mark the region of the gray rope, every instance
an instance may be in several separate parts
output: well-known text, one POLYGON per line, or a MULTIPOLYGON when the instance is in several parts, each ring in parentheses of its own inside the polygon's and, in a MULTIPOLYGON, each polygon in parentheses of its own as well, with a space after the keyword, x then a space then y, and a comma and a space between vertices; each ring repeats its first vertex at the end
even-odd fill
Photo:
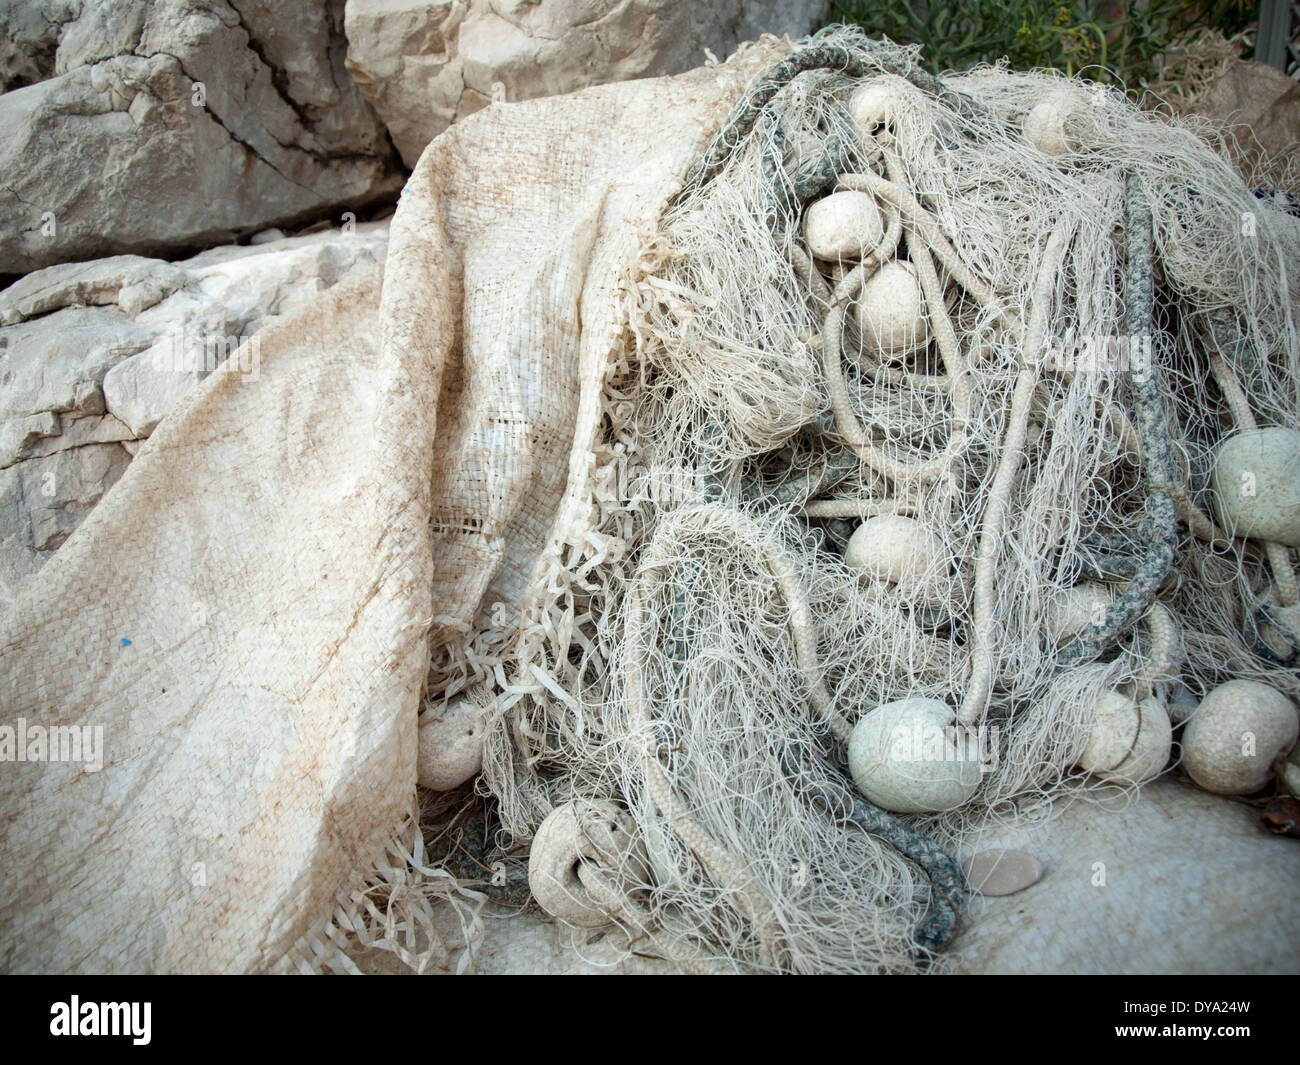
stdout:
MULTIPOLYGON (((1128 377, 1129 395, 1143 454, 1143 478, 1147 493, 1146 512, 1141 527, 1146 550, 1134 567, 1129 583, 1107 612, 1102 624, 1088 627, 1063 649, 1057 668, 1066 668, 1096 659, 1116 644, 1143 616, 1176 566, 1179 537, 1174 491, 1175 479, 1159 371, 1155 366, 1152 373, 1128 377)), ((1130 336, 1149 336, 1154 326, 1154 309, 1152 216, 1135 173, 1126 175, 1125 198, 1126 245, 1125 282, 1126 306, 1126 328, 1130 336)))
MULTIPOLYGON (((817 803, 834 822, 852 825, 876 837, 921 869, 930 881, 933 889, 931 914, 914 930, 914 940, 922 953, 942 949, 958 929, 958 909, 968 897, 960 867, 945 851, 906 821, 859 797, 839 777, 836 771, 811 750, 797 745, 782 752, 782 766, 799 794, 817 803)), ((677 666, 678 675, 691 655, 686 628, 687 587, 682 580, 685 575, 680 567, 674 575, 672 625, 668 643, 668 657, 677 666)))
POLYGON ((941 949, 952 939, 959 927, 958 911, 967 899, 965 879, 956 861, 940 847, 905 821, 886 812, 862 798, 836 779, 834 771, 811 750, 792 747, 782 752, 786 773, 803 795, 821 805, 831 819, 842 824, 851 824, 886 843, 920 868, 930 881, 933 890, 931 914, 914 930, 915 943, 926 952, 941 949))
POLYGON ((800 42, 790 56, 775 65, 734 109, 701 158, 690 171, 679 198, 687 198, 713 179, 722 169, 738 145, 751 131, 759 116, 779 91, 801 73, 819 69, 841 72, 849 77, 862 77, 881 72, 892 73, 905 78, 924 92, 943 100, 966 118, 987 118, 986 113, 970 98, 949 88, 940 80, 913 63, 899 63, 891 56, 885 43, 862 36, 850 42, 826 40, 819 34, 800 42))

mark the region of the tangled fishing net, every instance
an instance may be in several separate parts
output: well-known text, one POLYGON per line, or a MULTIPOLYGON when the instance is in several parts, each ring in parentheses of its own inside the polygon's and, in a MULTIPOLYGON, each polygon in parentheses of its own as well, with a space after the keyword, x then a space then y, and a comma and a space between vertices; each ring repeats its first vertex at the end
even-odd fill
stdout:
POLYGON ((440 801, 431 846, 446 845, 448 868, 496 870, 481 891, 527 899, 579 928, 616 921, 638 949, 690 969, 793 972, 912 971, 933 966, 960 924, 966 888, 953 851, 990 819, 1028 817, 1061 793, 1134 787, 1167 767, 1171 722, 1222 681, 1252 678, 1296 699, 1297 594, 1291 545, 1225 531, 1212 485, 1216 455, 1226 438, 1252 430, 1298 431, 1300 223, 1250 191, 1205 135, 1080 81, 990 68, 937 80, 923 73, 913 51, 839 27, 802 43, 748 92, 687 178, 627 283, 626 342, 607 370, 602 427, 587 472, 587 511, 541 558, 516 625, 479 631, 434 653, 425 713, 468 700, 483 713, 483 769, 476 793, 440 801), (849 763, 856 725, 889 710, 942 735, 939 770, 876 783, 894 788, 888 811, 853 785, 880 767, 849 763), (1096 721, 1117 698, 1141 732, 1106 755, 1096 721), (482 849, 467 846, 463 813, 472 808, 482 849))

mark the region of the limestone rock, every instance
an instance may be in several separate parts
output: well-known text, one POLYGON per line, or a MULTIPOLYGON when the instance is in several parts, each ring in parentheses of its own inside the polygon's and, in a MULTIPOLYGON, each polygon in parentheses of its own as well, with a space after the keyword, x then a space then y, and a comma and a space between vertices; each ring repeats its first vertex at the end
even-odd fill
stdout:
POLYGON ((126 312, 131 316, 155 304, 185 282, 185 271, 166 263, 138 256, 124 255, 81 263, 69 263, 28 274, 0 293, 0 325, 11 325, 67 306, 121 304, 123 289, 128 291, 126 312))
POLYGON ((0 93, 46 79, 53 74, 59 31, 59 20, 51 17, 51 9, 57 6, 71 8, 67 2, 58 5, 30 0, 0 0, 0 25, 4 31, 0 36, 0 93))
POLYGON ((161 421, 181 400, 187 392, 209 372, 200 357, 185 365, 176 360, 196 353, 176 350, 169 338, 154 346, 123 361, 106 375, 104 386, 106 399, 117 418, 129 428, 132 440, 149 436, 161 421))
POLYGON ((38 59, 50 42, 39 34, 22 36, 31 12, 0 7, 0 31, 19 32, 18 48, 31 52, 29 60, 13 59, 2 72, 26 85, 0 96, 0 262, 6 272, 23 273, 51 264, 125 252, 152 254, 225 241, 275 225, 365 206, 376 199, 395 196, 402 179, 384 131, 343 67, 342 0, 286 8, 259 0, 119 0, 111 4, 79 4, 47 0, 37 5, 58 30, 53 69, 38 59))
POLYGON ((25 461, 0 471, 0 580, 0 611, 28 578, 39 570, 125 471, 131 458, 118 443, 96 443, 25 461))
POLYGON ((705 62, 705 48, 722 58, 741 42, 768 32, 798 37, 809 32, 822 14, 822 0, 717 0, 708 4, 686 4, 665 0, 348 0, 346 8, 347 68, 382 118, 405 163, 412 168, 427 143, 455 120, 488 104, 498 82, 510 101, 568 92, 591 85, 684 71, 705 62))
POLYGON ((50 267, 28 275, 0 295, 0 334, 0 498, 0 607, 42 564, 118 478, 140 444, 198 382, 222 365, 253 375, 259 371, 261 329, 357 271, 384 261, 389 223, 380 221, 244 246, 217 247, 179 263, 128 256, 50 267), (60 486, 52 497, 40 494, 51 470, 60 486))
POLYGON ((40 432, 31 419, 52 413, 80 417, 105 414, 102 385, 105 374, 118 362, 152 344, 155 332, 132 321, 114 307, 66 307, 48 316, 0 329, 0 444, 0 468, 12 465, 35 436, 53 435, 53 422, 40 432), (10 423, 17 420, 24 427, 16 430, 10 423))

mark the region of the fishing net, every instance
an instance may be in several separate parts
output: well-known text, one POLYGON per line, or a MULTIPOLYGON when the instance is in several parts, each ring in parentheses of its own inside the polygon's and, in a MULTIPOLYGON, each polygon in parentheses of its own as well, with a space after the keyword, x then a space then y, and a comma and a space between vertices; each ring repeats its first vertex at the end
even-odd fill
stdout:
POLYGON ((750 85, 641 245, 621 288, 623 330, 598 369, 600 400, 583 460, 568 463, 564 512, 503 614, 488 621, 489 595, 472 623, 434 648, 424 714, 475 711, 485 733, 480 784, 426 818, 431 840, 496 872, 486 894, 529 889, 546 911, 577 926, 617 922, 637 949, 703 971, 911 971, 934 967, 960 924, 966 885, 951 854, 990 821, 1030 818, 1059 796, 1136 787, 1167 768, 1171 725, 1218 683, 1247 677, 1298 698, 1295 560, 1288 545, 1227 535, 1210 484, 1217 447, 1248 429, 1298 429, 1300 222, 1250 191, 1206 131, 1138 108, 1119 93, 1053 75, 988 68, 934 80, 912 50, 838 27, 806 41, 750 85), (849 752, 856 725, 881 708, 927 700, 934 725, 912 728, 922 745, 941 733, 935 776, 955 801, 914 786, 891 813, 855 789, 849 752), (1141 736, 1099 755, 1097 721, 1113 699, 1130 708, 1141 736), (458 811, 487 801, 494 822, 468 851, 458 811))

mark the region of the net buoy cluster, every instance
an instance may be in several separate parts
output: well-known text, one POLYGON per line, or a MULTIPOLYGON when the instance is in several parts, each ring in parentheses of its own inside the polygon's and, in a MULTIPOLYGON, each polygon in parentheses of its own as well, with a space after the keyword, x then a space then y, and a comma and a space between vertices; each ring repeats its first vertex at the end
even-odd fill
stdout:
POLYGON ((1137 787, 1164 772, 1184 772, 1209 791, 1246 795, 1270 786, 1296 740, 1300 337, 1300 223, 1258 199, 1203 135, 1102 89, 1047 75, 984 69, 940 81, 921 72, 914 52, 840 28, 806 41, 747 93, 690 174, 628 281, 628 342, 603 386, 604 421, 591 453, 588 520, 574 522, 540 566, 515 639, 504 647, 473 636, 431 676, 431 695, 470 688, 484 708, 483 778, 507 834, 534 845, 533 896, 554 916, 584 928, 603 919, 621 925, 634 945, 691 967, 747 971, 910 971, 941 964, 969 891, 956 857, 981 825, 1027 816, 1059 797, 1137 787))

